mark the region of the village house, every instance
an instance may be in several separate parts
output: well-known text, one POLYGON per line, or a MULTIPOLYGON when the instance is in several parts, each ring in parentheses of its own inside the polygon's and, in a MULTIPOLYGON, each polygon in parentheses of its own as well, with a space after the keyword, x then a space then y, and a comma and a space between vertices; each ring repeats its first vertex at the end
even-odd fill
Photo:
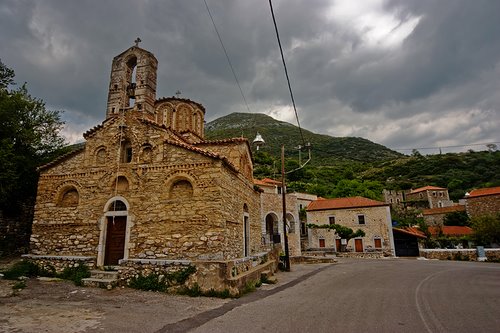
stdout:
POLYGON ((434 186, 426 186, 420 188, 400 191, 394 190, 383 190, 384 201, 396 208, 401 208, 429 209, 456 205, 449 199, 448 189, 434 186))
MULTIPOLYGON (((85 143, 72 152, 40 168, 40 173, 31 240, 30 258, 38 262, 55 264, 58 269, 76 262, 84 262, 92 267, 117 266, 122 281, 144 271, 166 271, 193 264, 198 270, 191 280, 203 289, 208 289, 237 291, 250 278, 260 278, 259 271, 275 269, 272 256, 273 244, 262 240, 271 234, 266 222, 272 220, 272 233, 279 225, 281 210, 273 208, 273 203, 267 202, 265 189, 262 194, 254 187, 252 155, 248 140, 243 138, 209 141, 204 139, 205 108, 199 103, 180 97, 156 98, 157 60, 153 54, 135 45, 113 58, 105 121, 84 133, 85 143)), ((290 225, 296 230, 297 212, 293 210, 288 216, 290 225)), ((290 207, 296 206, 290 196, 290 207)))
MULTIPOLYGON (((394 255, 394 243, 392 231, 390 208, 386 203, 362 197, 349 197, 351 198, 319 199, 312 202, 307 206, 307 220, 309 224, 314 224, 318 226, 326 225, 337 224, 350 228, 354 231, 360 229, 364 231, 365 237, 358 237, 346 245, 348 249, 358 253, 374 252, 383 255, 394 255)), ((332 250, 339 253, 343 242, 334 231, 323 228, 310 228, 308 232, 309 248, 311 249, 332 250)))
POLYGON ((432 226, 438 226, 443 225, 445 216, 450 213, 461 212, 465 212, 465 205, 454 205, 446 207, 441 207, 426 209, 422 210, 422 216, 427 225, 432 226))
POLYGON ((471 191, 465 195, 466 208, 467 214, 471 217, 475 217, 485 215, 492 215, 500 213, 500 187, 491 187, 489 188, 482 188, 476 189, 471 191))

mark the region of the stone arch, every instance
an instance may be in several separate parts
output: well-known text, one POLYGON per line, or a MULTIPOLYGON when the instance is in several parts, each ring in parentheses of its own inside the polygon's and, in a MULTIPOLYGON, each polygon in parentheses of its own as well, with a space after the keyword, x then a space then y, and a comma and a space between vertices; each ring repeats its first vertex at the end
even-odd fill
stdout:
POLYGON ((286 220, 288 227, 288 232, 291 233, 295 233, 296 227, 296 220, 293 214, 289 212, 286 215, 286 220))
POLYGON ((145 163, 149 163, 152 162, 153 158, 153 147, 150 143, 146 143, 142 145, 141 150, 141 154, 140 156, 141 162, 145 163))
POLYGON ((99 146, 95 151, 95 164, 100 165, 105 165, 108 158, 108 154, 107 150, 105 146, 99 146))
POLYGON ((131 141, 127 138, 124 138, 120 143, 120 162, 123 163, 128 163, 132 162, 133 158, 133 150, 131 141))
POLYGON ((193 195, 193 186, 191 182, 187 179, 185 178, 179 177, 171 183, 171 186, 170 186, 168 191, 169 195, 169 199, 184 199, 191 198, 193 195))
POLYGON ((275 241, 276 243, 279 238, 279 219, 277 214, 273 212, 269 212, 265 217, 265 226, 266 242, 274 243, 275 241))
POLYGON ((164 188, 167 189, 167 194, 166 199, 176 199, 170 196, 170 192, 174 184, 175 183, 181 180, 184 180, 189 182, 192 188, 192 196, 197 196, 199 189, 197 185, 198 183, 198 178, 194 175, 187 171, 179 170, 170 172, 164 184, 164 188))
POLYGON ((77 188, 73 185, 65 185, 59 192, 59 194, 57 200, 57 205, 61 207, 74 207, 78 206, 79 202, 80 195, 77 188))
POLYGON ((99 222, 100 232, 97 262, 98 266, 109 265, 117 265, 121 259, 128 259, 129 254, 130 232, 133 225, 130 213, 130 203, 122 196, 114 196, 107 201, 103 208, 103 215, 99 222))
POLYGON ((122 175, 118 175, 115 179, 114 184, 116 190, 120 192, 127 191, 129 190, 129 183, 128 178, 122 175))

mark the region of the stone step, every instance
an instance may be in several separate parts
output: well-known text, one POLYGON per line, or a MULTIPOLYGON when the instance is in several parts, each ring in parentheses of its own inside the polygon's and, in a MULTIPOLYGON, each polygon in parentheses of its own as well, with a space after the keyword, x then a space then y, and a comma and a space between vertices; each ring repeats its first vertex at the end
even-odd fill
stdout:
POLYGON ((91 273, 91 278, 102 279, 114 279, 114 280, 118 279, 118 272, 116 271, 108 271, 96 270, 92 270, 91 273))
POLYGON ((110 290, 114 288, 117 284, 118 281, 115 279, 95 278, 91 277, 90 278, 86 278, 82 279, 82 282, 85 287, 95 287, 104 288, 110 290))

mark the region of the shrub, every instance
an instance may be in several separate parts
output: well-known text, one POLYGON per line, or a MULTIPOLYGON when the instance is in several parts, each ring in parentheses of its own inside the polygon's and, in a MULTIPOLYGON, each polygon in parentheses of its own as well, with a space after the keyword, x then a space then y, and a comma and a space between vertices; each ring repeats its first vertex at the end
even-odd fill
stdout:
POLYGON ((64 279, 73 281, 77 286, 81 286, 83 285, 82 280, 83 278, 87 278, 91 276, 90 270, 89 270, 88 266, 84 265, 80 265, 72 267, 67 267, 63 270, 64 271, 56 276, 63 279, 64 279))
POLYGON ((167 289, 167 285, 164 279, 160 278, 158 274, 153 273, 146 276, 139 274, 138 276, 131 278, 128 284, 131 288, 148 291, 158 291, 165 292, 167 289))
POLYGON ((18 262, 13 265, 7 270, 3 272, 5 279, 15 280, 23 276, 26 277, 33 277, 38 276, 39 271, 39 267, 35 263, 28 261, 23 260, 18 262))

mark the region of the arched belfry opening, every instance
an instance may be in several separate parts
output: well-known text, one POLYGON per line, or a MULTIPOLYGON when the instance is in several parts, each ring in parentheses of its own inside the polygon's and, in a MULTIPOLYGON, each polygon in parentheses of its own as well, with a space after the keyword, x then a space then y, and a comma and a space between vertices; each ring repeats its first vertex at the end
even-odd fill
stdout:
POLYGON ((153 119, 154 111, 154 105, 156 98, 156 91, 157 69, 158 62, 153 54, 139 47, 137 42, 136 44, 114 58, 112 64, 108 97, 107 110, 107 118, 115 116, 123 112, 131 111, 144 112, 145 116, 153 119))

